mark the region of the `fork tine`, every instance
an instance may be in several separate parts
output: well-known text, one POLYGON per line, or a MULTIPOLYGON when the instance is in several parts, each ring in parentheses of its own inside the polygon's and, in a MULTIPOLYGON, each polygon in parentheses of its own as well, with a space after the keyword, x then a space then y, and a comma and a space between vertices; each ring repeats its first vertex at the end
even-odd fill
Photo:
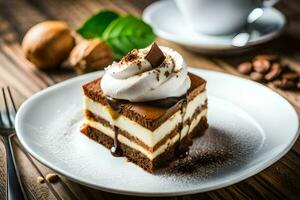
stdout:
POLYGON ((13 108, 15 112, 16 115, 17 112, 16 106, 11 92, 11 91, 9 86, 7 86, 7 88, 9 95, 13 108))
POLYGON ((6 95, 5 88, 2 87, 2 91, 5 107, 6 112, 8 123, 9 121, 9 126, 12 127, 13 125, 13 123, 10 117, 9 106, 8 108, 8 103, 6 95))

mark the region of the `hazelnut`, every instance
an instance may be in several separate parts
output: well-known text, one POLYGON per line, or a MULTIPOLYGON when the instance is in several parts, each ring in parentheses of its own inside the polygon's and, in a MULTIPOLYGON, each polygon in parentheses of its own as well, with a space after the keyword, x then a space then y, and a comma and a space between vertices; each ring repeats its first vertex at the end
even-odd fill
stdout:
POLYGON ((75 40, 72 35, 68 27, 64 22, 58 21, 44 21, 32 27, 26 34, 23 39, 22 44, 22 48, 24 52, 26 58, 36 66, 43 69, 48 68, 58 67, 68 56, 75 44, 75 40))
POLYGON ((71 52, 69 59, 70 64, 74 67, 75 67, 76 71, 80 73, 91 72, 91 71, 100 70, 112 63, 113 59, 113 54, 111 48, 104 42, 99 39, 94 39, 90 40, 83 40, 77 44, 73 50, 71 52))

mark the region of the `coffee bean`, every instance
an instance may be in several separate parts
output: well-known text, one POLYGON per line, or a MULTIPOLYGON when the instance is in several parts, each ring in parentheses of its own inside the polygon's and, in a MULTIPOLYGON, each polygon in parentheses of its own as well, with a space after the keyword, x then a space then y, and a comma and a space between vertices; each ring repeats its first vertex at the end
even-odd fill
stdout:
POLYGON ((284 78, 283 80, 283 84, 284 84, 286 89, 291 89, 296 87, 296 83, 290 80, 284 78))
POLYGON ((273 81, 273 84, 277 87, 283 89, 291 89, 296 87, 296 83, 287 79, 283 79, 281 80, 277 80, 273 81))
POLYGON ((272 81, 273 80, 279 76, 281 74, 282 70, 279 64, 277 63, 273 63, 271 66, 271 67, 270 71, 266 74, 264 78, 268 81, 272 81))
POLYGON ((255 61, 257 59, 263 59, 268 60, 272 62, 277 61, 279 61, 279 56, 274 54, 261 54, 263 55, 258 55, 255 57, 255 61))
POLYGON ((260 81, 258 82, 263 81, 264 76, 263 78, 263 76, 264 75, 258 72, 253 72, 250 74, 250 78, 255 81, 260 81))
POLYGON ((252 66, 251 62, 245 62, 240 64, 239 63, 238 70, 239 72, 245 75, 249 74, 252 70, 252 66))
POLYGON ((286 79, 294 81, 298 79, 299 75, 295 72, 289 72, 282 74, 282 77, 286 79))
POLYGON ((282 72, 283 73, 291 72, 291 71, 290 67, 286 64, 281 64, 282 72))
POLYGON ((271 65, 270 61, 269 61, 265 59, 257 59, 253 61, 253 66, 255 71, 261 73, 267 73, 269 70, 271 65))

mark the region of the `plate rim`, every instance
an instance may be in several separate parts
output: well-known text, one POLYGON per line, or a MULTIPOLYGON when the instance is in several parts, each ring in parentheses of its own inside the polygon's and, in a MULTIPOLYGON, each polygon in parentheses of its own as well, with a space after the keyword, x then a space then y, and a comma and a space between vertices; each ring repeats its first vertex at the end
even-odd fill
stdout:
POLYGON ((285 101, 291 108, 297 118, 297 130, 292 139, 284 149, 275 155, 270 159, 253 166, 249 168, 241 174, 239 176, 235 176, 230 179, 228 179, 222 183, 217 185, 210 185, 204 188, 196 188, 189 190, 184 190, 168 192, 143 192, 134 190, 118 189, 113 188, 104 186, 100 186, 89 182, 84 180, 79 180, 74 175, 55 166, 55 164, 52 164, 37 153, 27 145, 23 140, 23 136, 27 134, 20 134, 21 130, 20 129, 21 121, 20 116, 24 109, 31 101, 49 91, 67 84, 72 84, 72 82, 76 82, 77 80, 92 77, 97 74, 101 75, 105 72, 103 70, 82 75, 66 80, 51 86, 40 91, 34 94, 25 101, 20 107, 17 113, 16 118, 16 133, 21 143, 27 152, 40 162, 54 171, 64 176, 73 181, 78 183, 95 189, 113 193, 126 195, 137 196, 159 197, 174 196, 180 196, 185 195, 205 192, 218 189, 229 186, 244 180, 252 176, 257 174, 263 170, 270 166, 283 157, 294 145, 299 135, 300 131, 299 121, 299 117, 293 106, 283 97, 274 91, 267 87, 261 84, 247 79, 222 72, 213 71, 213 70, 200 69, 188 67, 189 71, 198 73, 204 72, 213 73, 226 76, 230 78, 238 79, 249 82, 250 84, 254 84, 265 89, 267 89, 278 97, 285 101))
POLYGON ((227 44, 210 44, 212 45, 206 44, 202 44, 198 43, 196 44, 192 44, 181 38, 169 33, 168 32, 161 29, 155 28, 156 27, 152 21, 151 18, 152 14, 155 9, 157 9, 164 4, 170 3, 174 3, 174 2, 170 0, 167 0, 163 1, 158 1, 151 4, 145 8, 142 14, 142 18, 153 27, 154 32, 159 36, 165 39, 187 47, 197 52, 208 51, 217 51, 215 52, 222 51, 227 50, 227 51, 240 49, 239 50, 247 49, 270 41, 278 37, 282 34, 285 29, 287 25, 287 19, 285 15, 279 10, 274 7, 270 7, 266 8, 278 13, 282 18, 283 22, 283 25, 277 30, 271 33, 265 35, 261 37, 254 41, 250 41, 246 46, 242 47, 235 47, 231 45, 227 44))

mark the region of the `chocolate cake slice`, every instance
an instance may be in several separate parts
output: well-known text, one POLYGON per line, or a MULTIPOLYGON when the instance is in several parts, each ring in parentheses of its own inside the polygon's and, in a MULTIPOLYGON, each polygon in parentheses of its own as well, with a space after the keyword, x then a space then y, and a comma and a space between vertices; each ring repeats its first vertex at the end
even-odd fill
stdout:
POLYGON ((101 78, 95 80, 88 83, 83 86, 84 98, 84 109, 85 123, 81 129, 82 133, 111 150, 112 154, 116 156, 125 156, 130 161, 136 164, 151 173, 157 169, 168 164, 173 160, 177 158, 184 157, 188 152, 188 148, 192 143, 192 138, 201 136, 208 127, 207 120, 207 112, 206 81, 194 74, 188 73, 191 83, 191 85, 186 95, 174 98, 167 98, 159 100, 144 102, 131 102, 127 100, 118 100, 112 99, 106 96, 101 88, 101 78))

